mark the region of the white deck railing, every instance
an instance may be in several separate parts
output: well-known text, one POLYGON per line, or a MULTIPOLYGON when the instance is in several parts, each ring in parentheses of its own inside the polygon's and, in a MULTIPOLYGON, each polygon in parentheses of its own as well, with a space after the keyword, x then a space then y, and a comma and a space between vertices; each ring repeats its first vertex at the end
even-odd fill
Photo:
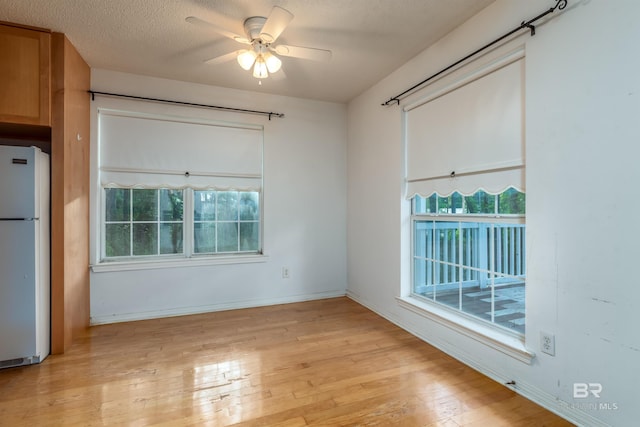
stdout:
POLYGON ((492 285, 499 285, 523 282, 526 275, 525 236, 525 224, 502 224, 474 222, 424 221, 416 220, 414 231, 414 292, 423 293, 436 284, 438 289, 445 290, 450 287, 469 286, 478 286, 482 288, 492 285))

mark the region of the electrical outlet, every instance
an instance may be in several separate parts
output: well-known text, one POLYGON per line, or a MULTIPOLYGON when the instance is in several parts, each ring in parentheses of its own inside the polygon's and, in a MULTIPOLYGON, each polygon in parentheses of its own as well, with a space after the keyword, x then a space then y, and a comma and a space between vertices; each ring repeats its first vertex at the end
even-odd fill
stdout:
POLYGON ((555 357, 555 339, 554 335, 544 332, 540 332, 540 344, 542 352, 555 357))
POLYGON ((282 278, 286 279, 290 278, 290 274, 289 269, 288 267, 283 267, 282 270, 282 278))

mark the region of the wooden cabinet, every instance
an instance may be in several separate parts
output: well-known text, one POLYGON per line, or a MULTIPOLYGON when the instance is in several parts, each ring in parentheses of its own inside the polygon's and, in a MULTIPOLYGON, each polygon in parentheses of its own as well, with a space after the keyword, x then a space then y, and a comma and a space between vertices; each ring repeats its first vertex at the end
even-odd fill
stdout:
POLYGON ((33 125, 50 126, 51 122, 51 33, 46 30, 28 28, 2 23, 0 27, 0 122, 33 125))
POLYGON ((90 68, 64 34, 0 21, 0 143, 15 145, 37 145, 51 154, 51 348, 53 354, 62 353, 70 346, 74 337, 81 335, 89 325, 89 186, 90 112, 90 68))

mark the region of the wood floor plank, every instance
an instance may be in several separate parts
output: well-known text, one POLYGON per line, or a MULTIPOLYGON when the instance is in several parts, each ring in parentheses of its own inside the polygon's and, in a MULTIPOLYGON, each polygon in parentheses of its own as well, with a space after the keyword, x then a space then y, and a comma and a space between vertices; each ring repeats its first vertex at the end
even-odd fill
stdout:
POLYGON ((338 298, 299 303, 91 327, 64 355, 49 356, 41 365, 0 370, 0 425, 15 426, 273 426, 277 427, 390 425, 405 426, 567 426, 571 424, 418 339, 347 298, 338 298))

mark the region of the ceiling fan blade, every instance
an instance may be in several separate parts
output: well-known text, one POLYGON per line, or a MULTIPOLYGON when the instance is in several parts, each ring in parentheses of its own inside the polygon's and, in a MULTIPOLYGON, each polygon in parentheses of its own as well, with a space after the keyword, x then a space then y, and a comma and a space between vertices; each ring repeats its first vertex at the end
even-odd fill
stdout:
POLYGON ((226 62, 236 59, 240 51, 236 51, 212 58, 203 62, 206 64, 211 65, 215 65, 226 62))
POLYGON ((193 16, 189 16, 184 20, 187 22, 194 25, 204 29, 214 31, 222 35, 232 39, 238 42, 246 44, 250 44, 250 41, 246 37, 236 34, 233 32, 209 22, 193 16))
POLYGON ((260 33, 260 38, 267 43, 273 43, 281 34, 294 16, 292 13, 278 6, 274 6, 260 33))
POLYGON ((270 48, 278 54, 284 56, 313 60, 318 61, 329 61, 332 56, 332 52, 328 50, 287 45, 279 45, 270 48))

